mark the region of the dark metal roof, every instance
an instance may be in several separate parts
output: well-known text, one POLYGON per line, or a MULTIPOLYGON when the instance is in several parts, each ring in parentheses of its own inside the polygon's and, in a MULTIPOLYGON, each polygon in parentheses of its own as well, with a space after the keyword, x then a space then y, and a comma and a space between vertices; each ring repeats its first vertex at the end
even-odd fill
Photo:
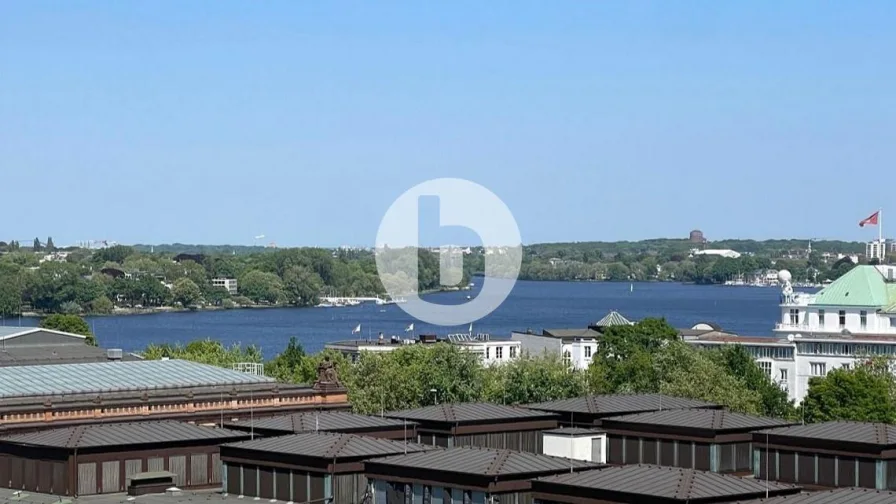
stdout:
POLYGON ((576 488, 626 494, 645 497, 649 496, 685 502, 690 500, 726 497, 737 498, 754 498, 765 494, 767 487, 770 495, 777 496, 786 493, 795 493, 800 491, 800 487, 778 483, 761 481, 716 473, 677 468, 646 465, 629 465, 582 472, 565 474, 538 479, 533 482, 533 491, 541 491, 549 493, 566 493, 563 489, 576 488))
POLYGON ((575 328, 573 329, 543 329, 542 336, 558 338, 600 338, 601 334, 593 329, 587 328, 579 329, 575 328))
POLYGON ((421 422, 466 423, 489 421, 510 421, 529 420, 537 418, 552 418, 553 414, 540 411, 535 411, 521 407, 501 405, 481 402, 483 403, 448 403, 407 410, 388 412, 383 416, 399 419, 404 419, 421 422))
POLYGON ((721 408, 721 406, 707 402, 658 394, 613 394, 611 395, 592 395, 546 402, 525 405, 527 408, 546 411, 569 413, 581 413, 595 415, 607 415, 646 412, 669 409, 700 408, 721 408))
POLYGON ((229 441, 247 438, 247 433, 224 429, 200 426, 176 421, 147 421, 122 423, 94 424, 39 431, 30 433, 14 434, 0 439, 0 443, 10 443, 22 445, 64 448, 78 448, 139 445, 206 440, 214 440, 229 441))
POLYGON ((896 504, 896 492, 857 488, 845 488, 826 491, 808 493, 757 500, 743 501, 742 504, 896 504))
POLYGON ((285 433, 292 433, 322 431, 344 431, 360 429, 371 430, 379 428, 384 429, 399 429, 405 426, 413 430, 415 423, 396 419, 354 414, 350 412, 340 411, 333 411, 315 412, 310 411, 291 414, 229 423, 225 423, 225 427, 236 427, 241 429, 252 428, 281 431, 285 433))
POLYGON ((605 431, 597 429, 592 429, 576 427, 561 427, 563 428, 552 429, 543 431, 544 434, 548 434, 572 436, 604 434, 605 431))
POLYGON ((441 471, 482 476, 517 475, 568 471, 572 468, 580 469, 602 467, 602 464, 531 453, 517 452, 518 451, 473 447, 458 447, 370 460, 369 464, 416 468, 437 471, 441 471))
POLYGON ((763 435, 767 434, 779 437, 787 437, 856 443, 883 446, 889 446, 896 445, 896 426, 879 423, 847 422, 825 422, 827 423, 810 424, 764 430, 756 433, 756 435, 763 435))
MULTIPOLYGON (((49 364, 72 363, 105 362, 109 361, 106 349, 80 343, 78 344, 43 345, 30 345, 8 346, 0 349, 0 366, 16 366, 49 364)), ((128 353, 123 353, 121 360, 126 361, 141 360, 138 356, 128 353)))
POLYGON ((66 503, 83 504, 227 504, 231 504, 236 501, 236 497, 222 494, 219 488, 211 490, 203 490, 195 492, 183 491, 178 495, 162 493, 156 494, 149 494, 132 497, 119 493, 80 496, 76 498, 65 497, 28 491, 0 488, 0 504, 62 504, 66 503))
POLYGON ((308 432, 292 435, 264 438, 223 445, 222 450, 231 448, 306 457, 324 458, 329 460, 343 458, 366 458, 416 452, 427 450, 441 450, 437 447, 343 433, 313 432, 308 432))
POLYGON ((677 410, 667 410, 606 418, 602 420, 602 426, 608 428, 626 423, 667 426, 714 431, 745 431, 793 425, 793 422, 732 412, 724 410, 702 409, 679 409, 677 410))

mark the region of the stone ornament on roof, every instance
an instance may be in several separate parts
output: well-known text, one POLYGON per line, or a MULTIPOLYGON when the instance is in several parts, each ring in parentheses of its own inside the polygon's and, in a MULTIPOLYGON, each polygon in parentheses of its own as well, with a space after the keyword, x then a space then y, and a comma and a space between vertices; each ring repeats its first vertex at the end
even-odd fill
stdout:
POLYGON ((334 364, 330 360, 329 356, 325 356, 324 358, 318 366, 318 378, 315 384, 315 388, 341 387, 341 383, 339 382, 334 364))

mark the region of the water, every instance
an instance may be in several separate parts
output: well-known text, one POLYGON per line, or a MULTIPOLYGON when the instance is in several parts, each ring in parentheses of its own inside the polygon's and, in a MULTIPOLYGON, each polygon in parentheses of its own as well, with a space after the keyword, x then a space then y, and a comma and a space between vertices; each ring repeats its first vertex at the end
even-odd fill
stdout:
MULTIPOLYGON (((474 332, 488 332, 494 337, 509 337, 510 332, 531 329, 539 332, 544 328, 584 328, 613 309, 634 320, 649 317, 665 317, 674 327, 689 327, 699 322, 713 322, 728 331, 743 335, 768 336, 780 315, 778 306, 780 290, 775 288, 704 286, 669 283, 635 283, 633 293, 628 283, 593 282, 589 283, 520 281, 499 309, 474 324, 474 332)), ((381 331, 386 335, 401 334, 413 320, 396 305, 386 306, 364 304, 357 307, 257 309, 98 317, 87 318, 102 346, 136 352, 151 343, 182 343, 201 338, 213 338, 228 344, 258 345, 266 357, 271 357, 283 349, 291 336, 296 336, 308 352, 317 352, 328 342, 359 337, 350 332, 360 323, 362 327, 361 338, 376 338, 381 331)), ((435 302, 449 304, 461 303, 476 290, 434 294, 428 298, 435 302)), ((415 332, 445 335, 451 332, 467 332, 468 327, 444 328, 415 322, 415 332)), ((22 319, 22 325, 36 325, 37 319, 22 319)))

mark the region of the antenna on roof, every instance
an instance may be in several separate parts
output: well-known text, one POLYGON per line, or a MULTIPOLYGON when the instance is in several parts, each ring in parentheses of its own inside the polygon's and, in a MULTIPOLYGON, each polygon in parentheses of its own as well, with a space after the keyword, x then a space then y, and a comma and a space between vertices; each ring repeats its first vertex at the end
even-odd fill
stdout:
POLYGON ((315 413, 315 433, 319 432, 319 410, 316 410, 315 413))

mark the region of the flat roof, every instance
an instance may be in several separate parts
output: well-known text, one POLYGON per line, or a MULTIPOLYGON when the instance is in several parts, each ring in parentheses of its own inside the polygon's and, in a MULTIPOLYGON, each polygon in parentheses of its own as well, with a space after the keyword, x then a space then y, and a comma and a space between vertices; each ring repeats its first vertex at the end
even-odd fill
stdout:
POLYGON ((126 502, 140 504, 224 504, 236 501, 236 497, 232 496, 228 497, 224 495, 218 490, 196 491, 198 492, 183 491, 181 495, 153 494, 142 495, 134 497, 129 496, 123 493, 115 493, 81 496, 76 498, 25 491, 21 491, 17 496, 14 489, 0 488, 0 503, 8 504, 119 504, 126 502))
POLYGON ((540 418, 554 418, 553 413, 523 408, 525 407, 510 406, 481 402, 471 402, 469 403, 448 403, 423 407, 414 409, 388 412, 383 416, 399 419, 404 419, 421 422, 466 423, 509 420, 522 421, 540 418))
POLYGON ((45 430, 27 433, 9 435, 0 439, 0 444, 11 444, 71 449, 76 448, 90 448, 112 446, 121 446, 205 440, 230 441, 247 438, 247 433, 223 429, 203 426, 177 421, 144 421, 142 422, 131 422, 95 424, 45 430))
POLYGON ((562 435, 569 436, 582 436, 604 434, 605 430, 574 427, 561 427, 563 428, 552 429, 543 431, 544 434, 562 435))
POLYGON ((794 495, 747 501, 741 501, 741 504, 896 504, 896 492, 861 488, 842 488, 832 490, 799 494, 794 495))
POLYGON ((589 328, 578 329, 578 328, 557 328, 553 329, 543 329, 541 336, 560 338, 601 338, 601 333, 589 328))
POLYGON ((434 446, 375 438, 345 433, 317 432, 308 432, 291 435, 263 438, 247 441, 222 445, 222 457, 228 448, 294 456, 299 456, 331 460, 342 458, 367 458, 428 450, 436 450, 441 449, 434 446))
MULTIPOLYGON (((72 363, 109 362, 107 349, 87 345, 82 342, 77 343, 38 345, 10 345, 0 349, 0 366, 13 366, 72 363)), ((139 356, 129 353, 123 353, 121 359, 126 361, 141 360, 139 356)))
POLYGON ((291 433, 323 431, 393 429, 405 427, 414 428, 415 423, 397 419, 355 414, 345 411, 309 411, 297 413, 235 422, 225 423, 225 427, 250 428, 273 430, 291 433))
POLYGON ((472 447, 455 447, 411 454, 373 459, 366 462, 370 466, 379 465, 383 466, 402 467, 481 476, 503 476, 533 474, 557 471, 568 471, 572 468, 581 469, 602 467, 603 464, 538 454, 499 449, 472 447))
POLYGON ((222 384, 236 384, 274 382, 270 378, 183 360, 139 360, 89 363, 0 367, 0 398, 25 396, 124 391, 222 384))
POLYGON ((763 430, 753 434, 756 436, 763 436, 767 434, 779 438, 784 437, 854 443, 881 446, 891 446, 896 445, 896 426, 882 423, 848 422, 827 422, 823 423, 810 424, 763 430))
POLYGON ((685 502, 692 500, 715 499, 729 497, 735 499, 741 496, 747 499, 764 496, 767 490, 771 496, 797 493, 802 489, 798 486, 769 482, 698 470, 648 465, 628 465, 554 476, 533 480, 532 491, 553 494, 574 494, 583 498, 582 490, 641 498, 650 497, 685 502))
POLYGON ((793 425, 795 423, 778 419, 737 413, 725 410, 705 409, 680 409, 676 410, 666 410, 630 415, 606 418, 602 420, 602 427, 610 429, 619 424, 634 424, 677 427, 713 431, 746 431, 793 425))
POLYGON ((720 405, 697 400, 676 397, 660 394, 611 394, 607 395, 592 395, 525 405, 526 408, 545 411, 568 413, 578 413, 609 416, 616 414, 636 413, 668 409, 701 408, 711 408, 720 409, 720 405))

